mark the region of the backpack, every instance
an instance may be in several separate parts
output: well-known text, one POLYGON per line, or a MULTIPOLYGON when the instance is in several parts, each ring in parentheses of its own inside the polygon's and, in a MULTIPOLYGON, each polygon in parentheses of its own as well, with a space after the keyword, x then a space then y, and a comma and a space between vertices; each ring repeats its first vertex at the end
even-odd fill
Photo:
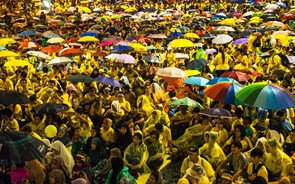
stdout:
POLYGON ((260 47, 261 46, 261 42, 259 38, 256 38, 253 43, 253 46, 256 47, 260 47))
POLYGON ((287 56, 281 53, 278 53, 280 54, 276 54, 281 58, 281 63, 283 66, 288 67, 289 65, 290 64, 288 59, 287 56))

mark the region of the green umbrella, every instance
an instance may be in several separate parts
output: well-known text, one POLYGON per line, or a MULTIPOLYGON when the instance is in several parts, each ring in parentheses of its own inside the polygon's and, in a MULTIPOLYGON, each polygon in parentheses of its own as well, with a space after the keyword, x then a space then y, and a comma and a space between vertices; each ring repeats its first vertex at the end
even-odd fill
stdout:
POLYGON ((194 100, 191 99, 187 97, 180 99, 172 102, 168 105, 173 106, 185 106, 198 107, 202 109, 203 109, 203 106, 199 103, 194 100))

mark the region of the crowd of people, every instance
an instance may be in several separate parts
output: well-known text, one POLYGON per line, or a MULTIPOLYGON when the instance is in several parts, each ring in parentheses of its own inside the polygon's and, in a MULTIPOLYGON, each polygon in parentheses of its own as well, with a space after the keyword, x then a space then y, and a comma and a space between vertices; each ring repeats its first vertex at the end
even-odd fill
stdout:
POLYGON ((281 2, 271 9, 266 9, 264 4, 272 4, 277 2, 255 2, 251 4, 246 2, 210 1, 125 1, 120 2, 92 1, 56 1, 1 2, 0 35, 0 54, 8 50, 15 52, 18 56, 0 58, 0 89, 16 91, 25 95, 32 102, 28 104, 0 104, 1 131, 20 131, 44 142, 49 148, 44 158, 3 166, 1 170, 0 183, 72 184, 93 184, 97 183, 116 184, 140 183, 142 175, 149 173, 146 183, 152 184, 173 183, 162 175, 162 166, 167 160, 182 161, 176 181, 180 184, 195 184, 218 183, 224 184, 239 183, 261 184, 266 183, 295 183, 295 148, 294 109, 271 110, 245 105, 225 104, 212 100, 202 93, 206 86, 191 85, 156 75, 160 68, 175 67, 186 71, 192 60, 206 60, 208 64, 190 71, 189 76, 201 76, 209 80, 221 76, 224 72, 238 70, 256 74, 241 82, 242 85, 263 81, 280 85, 294 93, 295 68, 291 60, 285 65, 285 56, 293 56, 295 52, 293 38, 292 1, 281 2), (126 47, 131 44, 140 45, 121 52, 136 60, 132 64, 107 57, 115 50, 119 43, 126 47), (39 114, 34 107, 50 102, 67 105, 67 109, 56 113, 39 114), (231 118, 215 117, 199 114, 202 108, 224 108, 233 114, 231 118), (229 34, 236 40, 248 37, 247 43, 235 44, 231 41, 223 44, 213 44, 214 34, 229 34), (173 40, 184 37, 185 33, 191 33, 198 36, 186 37, 196 45, 192 47, 172 47, 168 44, 173 40), (63 48, 74 48, 82 52, 66 54, 71 61, 49 64, 63 48), (185 105, 171 106, 170 103, 186 97, 195 100, 202 106, 197 107, 185 105), (43 51, 49 58, 40 55, 30 55, 28 51, 40 51, 49 46, 62 48, 57 51, 43 51), (267 14, 281 24, 261 27, 267 14), (106 84, 95 80, 101 77, 116 79, 120 85, 106 84), (229 21, 228 26, 235 30, 215 30, 225 18, 229 21), (84 32, 97 39, 86 42, 79 42, 84 32), (53 43, 48 43, 47 33, 63 40, 53 43), (256 22, 250 19, 253 15, 260 15, 256 22), (71 76, 76 76, 80 81, 70 81, 71 76), (24 46, 25 41, 36 46, 24 46), (87 76, 94 80, 84 82, 87 76), (29 30, 31 34, 21 34, 29 30), (30 64, 17 64, 25 61, 30 64), (290 18, 284 18, 288 12, 290 18), (7 62, 16 62, 9 66, 7 62))

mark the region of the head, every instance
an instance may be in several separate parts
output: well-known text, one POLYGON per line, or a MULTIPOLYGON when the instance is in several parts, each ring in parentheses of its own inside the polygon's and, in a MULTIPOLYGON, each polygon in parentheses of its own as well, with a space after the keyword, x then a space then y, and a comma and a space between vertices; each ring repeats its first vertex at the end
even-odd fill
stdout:
POLYGON ((128 128, 129 128, 127 123, 123 122, 119 124, 118 123, 117 130, 122 134, 126 134, 128 130, 128 128))
POLYGON ((266 146, 265 144, 266 148, 266 152, 271 153, 276 153, 278 146, 279 143, 278 142, 275 138, 271 138, 266 141, 266 146))
POLYGON ((152 142, 153 143, 158 141, 159 139, 159 132, 155 130, 151 132, 149 138, 150 142, 152 142))
POLYGON ((134 143, 137 147, 138 146, 142 144, 142 138, 143 138, 142 134, 138 133, 135 133, 133 137, 133 145, 134 143))
POLYGON ((98 137, 94 137, 92 140, 91 144, 91 148, 92 150, 96 150, 101 144, 101 141, 98 137))
POLYGON ((67 128, 62 126, 62 128, 61 126, 58 132, 58 137, 61 138, 65 137, 68 132, 67 128))
POLYGON ((161 180, 159 171, 153 171, 150 175, 149 180, 148 178, 148 183, 151 184, 158 184, 160 181, 161 180))
POLYGON ((188 153, 190 160, 194 163, 198 163, 199 159, 199 151, 198 147, 191 147, 188 152, 188 153))
POLYGON ((250 153, 251 159, 251 161, 254 163, 252 164, 256 164, 260 163, 264 153, 259 149, 257 148, 253 148, 255 149, 252 149, 250 153))
POLYGON ((240 154, 242 150, 242 145, 240 141, 233 141, 231 145, 231 153, 234 154, 240 154))
POLYGON ((236 139, 237 137, 240 138, 244 138, 246 136, 246 132, 244 126, 242 125, 236 125, 234 128, 234 135, 236 139))
POLYGON ((155 125, 155 129, 159 132, 162 133, 164 129, 164 125, 160 123, 156 123, 155 125))

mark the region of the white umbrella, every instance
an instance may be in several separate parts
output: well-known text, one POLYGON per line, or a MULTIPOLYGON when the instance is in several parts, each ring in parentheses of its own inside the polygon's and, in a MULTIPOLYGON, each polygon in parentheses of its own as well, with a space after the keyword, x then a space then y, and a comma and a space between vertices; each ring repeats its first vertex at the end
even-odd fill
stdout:
POLYGON ((165 67, 167 68, 162 68, 158 70, 157 75, 158 75, 162 77, 178 78, 182 78, 186 77, 186 73, 182 70, 174 67, 165 67))
POLYGON ((73 62, 70 58, 66 57, 55 57, 55 58, 51 60, 48 64, 51 65, 55 65, 64 64, 68 63, 73 62))
POLYGON ((223 44, 231 42, 233 39, 231 36, 224 34, 220 34, 216 36, 212 41, 212 43, 217 44, 223 44))
POLYGON ((288 58, 289 62, 289 63, 294 64, 295 64, 295 56, 285 56, 288 58))
POLYGON ((217 50, 213 48, 205 50, 205 52, 207 55, 212 54, 217 52, 217 50))
POLYGON ((189 55, 187 54, 180 53, 176 53, 175 55, 176 59, 189 59, 189 55))
POLYGON ((111 59, 116 59, 121 55, 119 54, 111 54, 107 56, 104 58, 111 59))
POLYGON ((225 31, 234 32, 235 30, 235 29, 229 26, 220 26, 216 28, 215 31, 225 31))
POLYGON ((134 57, 128 54, 121 54, 117 57, 119 58, 116 58, 117 61, 125 64, 132 64, 136 63, 136 61, 134 57))
POLYGON ((273 10, 278 8, 279 6, 275 4, 270 4, 266 6, 265 9, 269 10, 273 10))
POLYGON ((36 51, 28 51, 27 54, 33 56, 45 59, 49 59, 48 60, 52 58, 48 55, 43 53, 44 52, 36 51))
POLYGON ((242 15, 244 17, 251 16, 255 13, 251 11, 249 12, 247 12, 242 15))
POLYGON ((60 43, 66 41, 64 39, 59 37, 54 37, 56 38, 52 38, 46 41, 49 43, 60 43))

